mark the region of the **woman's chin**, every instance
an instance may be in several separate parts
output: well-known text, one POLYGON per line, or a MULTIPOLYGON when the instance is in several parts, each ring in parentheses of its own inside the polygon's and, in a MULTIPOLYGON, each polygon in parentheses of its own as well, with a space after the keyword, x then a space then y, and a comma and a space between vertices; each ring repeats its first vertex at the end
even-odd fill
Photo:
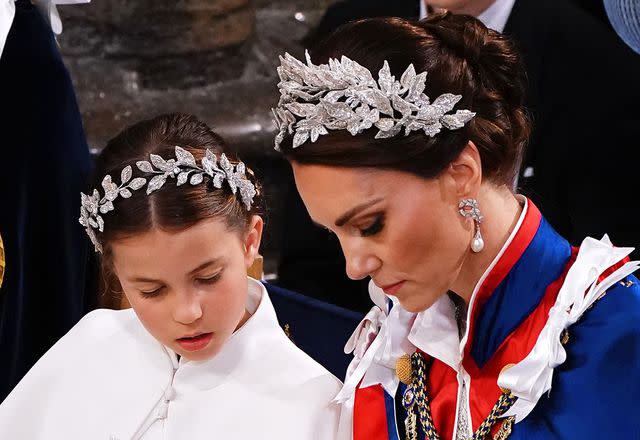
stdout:
POLYGON ((438 298, 430 295, 428 296, 418 293, 413 295, 403 295, 397 298, 402 308, 411 313, 419 313, 424 311, 431 307, 435 303, 438 298))

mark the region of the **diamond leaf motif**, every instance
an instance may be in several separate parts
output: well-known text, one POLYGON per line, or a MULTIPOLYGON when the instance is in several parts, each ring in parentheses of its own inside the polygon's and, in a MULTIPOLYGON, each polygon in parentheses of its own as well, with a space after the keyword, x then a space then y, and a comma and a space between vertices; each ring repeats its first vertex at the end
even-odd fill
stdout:
POLYGON ((155 154, 150 154, 150 158, 151 162, 157 169, 163 170, 167 167, 167 162, 160 156, 155 154))
POLYGON ((121 184, 125 184, 131 179, 132 175, 132 168, 129 164, 121 171, 121 184))
POLYGON ((414 67, 413 64, 410 64, 401 77, 400 82, 402 86, 406 89, 410 89, 415 81, 416 77, 416 72, 414 67))
POLYGON ((380 129, 382 131, 388 131, 393 127, 395 123, 393 119, 389 118, 381 118, 375 123, 376 127, 380 129))
POLYGON ((392 76, 390 72, 390 68, 388 63, 385 59, 383 66, 380 70, 378 74, 378 83, 380 87, 381 91, 387 95, 391 94, 393 90, 393 84, 395 80, 393 76, 392 76))
POLYGON ((120 196, 124 198, 130 198, 132 195, 131 191, 125 188, 120 190, 120 196))
POLYGON ((154 171, 151 164, 147 161, 137 161, 136 164, 139 170, 145 172, 150 173, 154 171))
POLYGON ((308 130, 297 130, 294 136, 292 147, 296 148, 305 143, 309 138, 310 134, 308 130))
POLYGON ((196 168, 196 161, 193 155, 188 151, 179 146, 175 146, 175 152, 178 164, 183 164, 191 166, 196 168))
POLYGON ((227 157, 224 153, 222 153, 219 160, 219 164, 222 169, 227 176, 229 176, 234 173, 233 172, 233 166, 227 157))
MULTIPOLYGON (((421 96, 424 91, 426 85, 426 81, 427 73, 423 72, 417 75, 405 99, 410 102, 416 102, 420 100, 421 96)), ((427 98, 426 104, 429 103, 427 98)))
POLYGON ((392 95, 391 99, 393 106, 397 111, 401 113, 404 118, 411 115, 413 111, 414 107, 409 103, 397 95, 392 95))
POLYGON ((444 113, 452 110, 455 105, 462 97, 461 95, 455 95, 450 93, 446 93, 439 96, 433 101, 432 106, 438 106, 442 108, 444 113))
POLYGON ((381 139, 393 137, 397 135, 400 131, 402 127, 402 125, 401 124, 397 124, 389 130, 381 131, 378 132, 375 136, 376 139, 381 139))
POLYGON ((427 136, 432 137, 439 133, 441 131, 442 125, 442 124, 438 123, 429 124, 425 125, 423 129, 424 132, 427 136))
POLYGON ((193 185, 197 185, 203 182, 203 174, 201 173, 195 173, 197 174, 193 174, 190 179, 190 184, 193 185))
POLYGON ((220 173, 216 173, 213 178, 213 182, 212 182, 214 187, 219 189, 222 188, 222 184, 224 180, 224 174, 220 173))
POLYGON ((166 181, 167 176, 161 175, 155 175, 149 182, 147 186, 146 194, 148 195, 159 189, 163 186, 166 181))
POLYGON ((281 94, 278 106, 272 109, 279 129, 274 142, 276 150, 287 134, 292 135, 294 149, 309 141, 314 142, 327 130, 345 129, 354 135, 375 125, 379 128, 378 139, 396 135, 404 128, 406 134, 423 129, 427 135, 448 126, 457 127, 469 121, 468 114, 450 115, 442 123, 441 118, 455 106, 461 97, 450 93, 441 94, 432 105, 425 92, 427 72, 417 74, 414 65, 408 66, 398 80, 393 76, 388 61, 384 62, 375 80, 368 69, 345 56, 338 60, 330 58, 326 64, 314 65, 306 53, 306 64, 296 59, 289 54, 285 54, 277 71, 281 80, 278 86, 281 94), (391 121, 378 123, 380 115, 386 115, 391 121))
POLYGON ((458 110, 455 114, 451 115, 444 115, 441 120, 442 124, 447 128, 451 130, 461 129, 469 121, 476 115, 476 114, 467 110, 458 110))
POLYGON ((316 104, 296 103, 286 104, 286 108, 295 115, 302 117, 308 117, 313 116, 316 112, 316 104))
POLYGON ((137 190, 143 187, 146 183, 146 179, 138 177, 133 179, 128 186, 133 190, 137 190))
POLYGON ((189 172, 182 172, 178 175, 177 180, 177 186, 180 186, 187 182, 189 174, 189 172))

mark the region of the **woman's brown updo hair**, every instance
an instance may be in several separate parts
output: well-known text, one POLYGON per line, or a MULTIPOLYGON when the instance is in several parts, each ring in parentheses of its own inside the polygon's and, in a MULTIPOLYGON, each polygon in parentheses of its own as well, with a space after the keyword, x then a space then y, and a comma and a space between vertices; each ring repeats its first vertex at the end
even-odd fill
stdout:
POLYGON ((455 131, 444 129, 432 139, 421 132, 413 132, 407 137, 401 133, 389 139, 375 139, 376 127, 354 136, 345 130, 331 131, 313 143, 308 142, 293 150, 290 136, 279 146, 288 159, 303 164, 319 164, 348 167, 379 167, 409 172, 427 178, 435 177, 453 160, 458 156, 470 139, 477 147, 481 155, 483 178, 494 183, 512 185, 531 128, 523 106, 525 75, 520 59, 513 45, 506 37, 485 27, 479 20, 469 16, 438 13, 422 21, 411 21, 398 18, 377 18, 355 21, 340 27, 317 47, 310 55, 315 64, 327 63, 330 58, 339 58, 344 55, 369 69, 375 76, 385 60, 389 63, 392 74, 398 79, 411 63, 417 72, 427 72, 425 94, 433 99, 446 92, 463 96, 455 109, 469 109, 477 114, 464 128, 455 131))
MULTIPOLYGON (((249 212, 238 195, 234 195, 225 182, 221 189, 215 188, 206 176, 203 184, 176 186, 176 179, 168 179, 164 186, 150 195, 146 194, 145 187, 132 193, 130 198, 118 198, 114 203, 115 209, 102 216, 104 220, 104 233, 95 232, 102 247, 101 266, 103 290, 108 296, 119 295, 121 287, 113 273, 111 248, 110 244, 115 240, 131 236, 157 228, 165 230, 179 230, 188 228, 203 220, 214 218, 221 218, 231 231, 242 233, 246 231, 254 214, 260 214, 261 202, 260 187, 250 171, 246 175, 255 185, 258 193, 249 212)), ((132 165, 133 177, 150 177, 136 168, 136 161, 149 160, 149 154, 156 154, 166 159, 175 158, 175 146, 179 146, 191 153, 199 164, 208 148, 217 155, 225 153, 233 163, 238 159, 222 138, 194 116, 186 114, 167 114, 137 123, 127 128, 110 141, 97 159, 93 188, 100 188, 103 177, 108 174, 118 181, 122 169, 128 165, 132 165)))

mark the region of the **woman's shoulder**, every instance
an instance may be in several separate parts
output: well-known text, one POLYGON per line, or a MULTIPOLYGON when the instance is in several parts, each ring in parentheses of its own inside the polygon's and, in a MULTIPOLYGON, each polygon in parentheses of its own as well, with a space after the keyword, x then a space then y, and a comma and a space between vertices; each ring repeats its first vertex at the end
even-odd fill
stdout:
POLYGON ((640 430, 640 420, 633 416, 640 408, 636 395, 640 389, 640 376, 637 372, 640 367, 640 285, 636 277, 628 276, 611 287, 568 331, 569 338, 566 344, 566 361, 555 369, 553 380, 553 385, 549 393, 523 422, 524 432, 528 433, 551 430, 563 438, 599 438, 596 433, 607 433, 614 438, 635 438, 640 430))
POLYGON ((582 318, 572 329, 576 332, 588 332, 592 337, 596 337, 613 342, 622 337, 627 338, 627 343, 631 342, 630 338, 640 343, 640 281, 632 274, 615 283, 606 293, 585 312, 582 318))

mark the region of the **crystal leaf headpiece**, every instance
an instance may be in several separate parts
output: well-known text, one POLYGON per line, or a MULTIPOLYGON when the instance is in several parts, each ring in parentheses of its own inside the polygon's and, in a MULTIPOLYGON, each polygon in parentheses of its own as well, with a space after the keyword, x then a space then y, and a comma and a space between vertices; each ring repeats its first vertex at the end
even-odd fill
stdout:
POLYGON ((246 176, 246 168, 243 162, 232 164, 223 152, 218 159, 211 150, 207 149, 199 167, 193 154, 176 145, 175 150, 175 157, 167 160, 156 154, 150 154, 150 161, 136 161, 136 167, 142 172, 155 175, 148 180, 144 177, 132 178, 133 172, 131 165, 126 166, 121 172, 119 185, 113 182, 111 175, 106 175, 103 179, 101 184, 105 196, 101 196, 98 190, 94 189, 91 196, 81 193, 81 215, 79 219, 80 224, 84 227, 97 252, 102 252, 102 248, 97 238, 95 230, 104 232, 104 221, 101 216, 115 209, 113 203, 118 197, 130 198, 133 191, 141 189, 146 185, 146 194, 148 195, 161 188, 169 178, 177 178, 177 187, 187 183, 194 185, 202 184, 206 175, 210 178, 212 183, 215 188, 221 189, 225 180, 233 194, 239 193, 241 199, 247 210, 251 209, 253 199, 257 192, 255 186, 246 176))
POLYGON ((449 93, 441 94, 432 102, 424 93, 427 72, 417 74, 413 65, 409 65, 398 82, 392 74, 386 59, 376 81, 369 70, 344 55, 340 60, 330 59, 328 64, 314 65, 306 51, 306 64, 287 53, 280 57, 281 65, 277 70, 280 78, 278 86, 281 95, 277 107, 272 109, 279 131, 275 139, 275 148, 279 151, 279 146, 287 134, 293 135, 293 149, 310 140, 314 142, 322 135, 328 134, 328 130, 347 130, 354 136, 374 126, 379 130, 376 135, 376 139, 396 136, 404 129, 404 136, 421 129, 427 136, 432 137, 439 133, 443 127, 452 130, 461 128, 474 117, 475 113, 468 110, 458 110, 453 114, 449 114, 462 96, 449 93))

